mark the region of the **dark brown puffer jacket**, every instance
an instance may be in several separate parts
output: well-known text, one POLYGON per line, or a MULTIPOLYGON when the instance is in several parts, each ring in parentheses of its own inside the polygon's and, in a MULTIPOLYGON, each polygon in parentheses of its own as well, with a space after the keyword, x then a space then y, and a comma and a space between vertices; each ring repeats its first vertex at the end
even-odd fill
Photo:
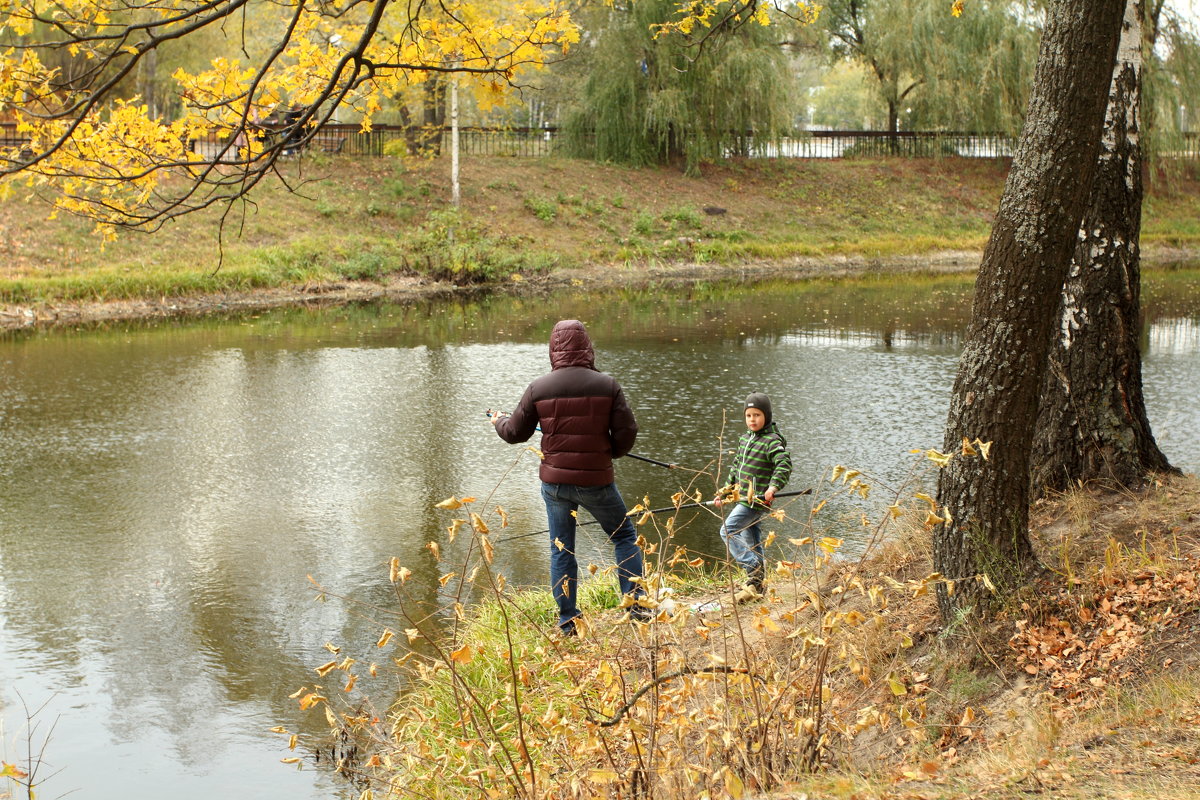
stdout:
POLYGON ((617 381, 595 369, 593 346, 583 324, 576 320, 564 320, 556 324, 550 339, 551 372, 534 380, 527 389, 511 416, 499 420, 495 427, 500 437, 511 444, 528 441, 540 423, 542 432, 541 447, 544 456, 538 475, 543 482, 590 486, 605 485, 614 481, 612 459, 626 454, 632 449, 638 430, 635 418, 617 381))

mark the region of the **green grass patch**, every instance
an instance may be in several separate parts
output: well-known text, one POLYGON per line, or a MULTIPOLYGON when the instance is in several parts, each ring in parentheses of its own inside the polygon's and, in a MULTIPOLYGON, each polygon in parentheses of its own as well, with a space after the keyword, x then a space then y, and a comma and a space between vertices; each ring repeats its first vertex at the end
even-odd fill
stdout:
MULTIPOLYGON (((287 288, 341 280, 382 281, 399 272, 464 284, 507 280, 510 275, 583 265, 695 261, 719 264, 839 255, 881 259, 947 250, 981 250, 986 243, 1007 170, 1002 162, 955 159, 857 159, 842 161, 753 161, 707 166, 700 177, 688 178, 668 168, 624 169, 577 160, 473 157, 463 166, 462 210, 451 209, 448 167, 441 159, 340 158, 286 165, 284 179, 263 181, 250 201, 187 215, 149 236, 127 234, 102 250, 86 219, 47 219, 50 208, 27 188, 15 185, 0 223, 0 300, 12 304, 118 299, 145 299, 266 288, 287 288), (697 210, 714 204, 728 210, 711 218, 697 210)), ((1200 183, 1186 174, 1147 193, 1141 238, 1146 245, 1190 249, 1200 246, 1200 183)))

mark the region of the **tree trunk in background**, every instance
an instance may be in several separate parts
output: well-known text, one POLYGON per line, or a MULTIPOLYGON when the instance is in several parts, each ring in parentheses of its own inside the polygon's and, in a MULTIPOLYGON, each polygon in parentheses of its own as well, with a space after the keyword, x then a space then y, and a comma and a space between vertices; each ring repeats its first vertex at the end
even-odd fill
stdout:
POLYGON ((1066 282, 1062 288, 1057 329, 1051 332, 1051 349, 1044 379, 1032 460, 1031 489, 1034 498, 1048 491, 1063 490, 1079 481, 1100 481, 1128 487, 1140 485, 1150 472, 1172 469, 1156 444, 1147 419, 1142 391, 1140 343, 1140 224, 1143 192, 1140 117, 1142 61, 1142 1, 1129 0, 1112 80, 1099 160, 1088 206, 1066 282))
POLYGON ((1028 535, 1029 458, 1052 325, 1095 169, 1125 0, 1056 0, 1048 10, 1027 117, 976 282, 973 311, 952 396, 945 435, 945 450, 955 452, 964 438, 992 441, 990 462, 956 457, 939 475, 938 501, 952 519, 934 528, 934 567, 955 584, 952 592, 945 584, 938 587, 939 609, 947 622, 962 612, 986 613, 986 590, 974 577, 985 573, 1004 595, 1027 583, 1036 567, 1028 535))
POLYGON ((420 137, 419 149, 422 154, 427 155, 440 156, 446 113, 446 85, 443 80, 436 78, 429 78, 424 85, 424 109, 423 126, 420 137))
POLYGON ((158 118, 161 114, 158 104, 157 79, 157 59, 158 53, 157 49, 152 49, 141 58, 137 65, 137 81, 138 91, 144 104, 148 107, 151 119, 158 118))

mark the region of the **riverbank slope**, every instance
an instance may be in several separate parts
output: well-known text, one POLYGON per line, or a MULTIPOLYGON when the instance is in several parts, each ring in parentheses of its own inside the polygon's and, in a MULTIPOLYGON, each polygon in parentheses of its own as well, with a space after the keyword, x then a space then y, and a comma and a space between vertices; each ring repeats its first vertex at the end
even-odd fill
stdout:
MULTIPOLYGON (((761 601, 739 605, 731 600, 737 583, 692 572, 679 552, 649 576, 650 588, 661 601, 653 623, 623 621, 611 579, 584 583, 586 615, 578 639, 556 638, 551 600, 545 589, 511 593, 496 587, 430 659, 437 667, 418 666, 383 729, 360 712, 329 718, 339 736, 362 737, 361 761, 342 765, 361 785, 438 786, 442 796, 609 797, 626 792, 672 798, 703 796, 787 800, 908 800, 1154 798, 1200 798, 1200 679, 1200 484, 1194 476, 1165 476, 1144 489, 1113 492, 1089 485, 1034 505, 1030 535, 1044 572, 998 605, 989 620, 940 621, 933 589, 944 580, 934 571, 920 494, 872 511, 892 530, 860 559, 828 561, 841 543, 838 519, 823 520, 824 499, 839 490, 837 479, 785 513, 810 518, 813 536, 774 543, 769 591, 761 601), (473 710, 487 707, 488 725, 479 724, 473 710)), ((670 530, 671 522, 655 515, 642 530, 670 530)), ((326 668, 354 671, 354 657, 326 668)))
MULTIPOLYGON (((1008 172, 1005 160, 930 159, 745 161, 707 167, 698 179, 668 168, 633 169, 573 160, 481 157, 464 162, 461 209, 451 207, 447 160, 321 158, 290 162, 248 202, 186 215, 153 234, 127 233, 105 248, 84 219, 47 219, 51 207, 28 188, 7 199, 0 223, 0 326, 8 327, 258 309, 286 304, 425 297, 477 287, 527 292, 567 285, 607 286, 729 278, 834 276, 876 270, 974 270, 1008 172)), ((1152 178, 1144 215, 1143 244, 1149 261, 1162 262, 1192 258, 1200 248, 1200 181, 1194 173, 1152 178)))

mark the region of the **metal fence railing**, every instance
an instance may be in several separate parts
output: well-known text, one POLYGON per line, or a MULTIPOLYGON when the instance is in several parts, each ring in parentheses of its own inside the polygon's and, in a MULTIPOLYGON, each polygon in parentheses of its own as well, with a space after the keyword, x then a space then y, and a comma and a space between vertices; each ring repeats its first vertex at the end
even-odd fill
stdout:
POLYGON ((1016 138, 1003 134, 991 133, 902 131, 897 133, 874 131, 808 131, 777 140, 760 142, 751 141, 745 156, 764 158, 842 158, 860 156, 932 157, 949 156, 980 158, 1012 157, 1016 138))
MULTIPOLYGON (((759 140, 748 134, 727 155, 754 158, 843 158, 859 156, 999 158, 1014 155, 1016 137, 994 133, 907 131, 896 132, 864 131, 807 131, 779 139, 759 140)), ((292 135, 298 146, 284 149, 289 153, 303 151, 312 154, 367 156, 399 155, 417 152, 437 154, 450 150, 450 129, 378 125, 364 133, 358 124, 325 124, 306 139, 292 135)), ((462 127, 459 132, 459 145, 462 155, 542 157, 563 153, 561 131, 555 127, 536 128, 462 127)), ((1200 162, 1200 133, 1190 132, 1162 137, 1156 157, 1200 162)), ((18 152, 29 143, 13 123, 0 123, 0 163, 18 152)), ((225 150, 226 140, 207 138, 190 142, 189 152, 214 161, 225 150)), ((266 137, 285 135, 281 127, 263 127, 266 137)))

